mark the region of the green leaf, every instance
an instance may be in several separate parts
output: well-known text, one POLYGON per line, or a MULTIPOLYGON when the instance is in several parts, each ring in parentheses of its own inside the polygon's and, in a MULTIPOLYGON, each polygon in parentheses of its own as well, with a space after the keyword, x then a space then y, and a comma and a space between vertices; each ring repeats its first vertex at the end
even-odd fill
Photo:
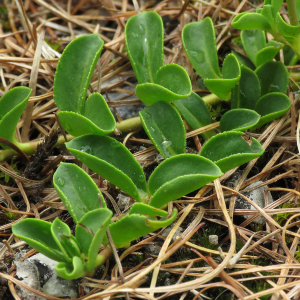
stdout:
POLYGON ((250 68, 251 70, 255 70, 256 67, 255 66, 248 57, 245 56, 233 50, 231 53, 236 57, 238 61, 241 66, 244 65, 246 67, 250 68))
POLYGON ((217 53, 216 44, 216 40, 213 21, 208 17, 199 22, 193 22, 188 24, 183 28, 182 35, 183 44, 186 52, 194 68, 197 72, 202 78, 214 78, 216 79, 221 77, 219 69, 217 53))
MULTIPOLYGON (((105 201, 100 191, 95 183, 81 168, 74 164, 64 163, 60 163, 58 168, 54 175, 53 179, 53 183, 56 190, 59 196, 70 214, 76 223, 88 212, 100 207, 99 200, 99 194, 101 195, 102 207, 106 207, 105 201)), ((88 151, 90 146, 86 144, 84 150, 88 151)))
POLYGON ((60 249, 64 254, 64 255, 69 257, 70 259, 75 256, 80 256, 80 250, 78 245, 75 239, 71 234, 71 232, 69 226, 63 222, 58 218, 56 218, 52 224, 51 227, 52 236, 56 242, 60 249))
POLYGON ((58 275, 62 278, 69 280, 73 280, 81 277, 86 275, 86 272, 84 264, 80 258, 76 256, 72 258, 72 263, 66 263, 62 262, 58 263, 55 267, 55 269, 58 275))
POLYGON ((261 88, 261 96, 262 96, 269 93, 274 92, 286 93, 288 87, 289 79, 288 71, 287 69, 282 62, 278 62, 270 61, 266 63, 257 68, 255 72, 259 79, 261 88))
POLYGON ((96 34, 89 35, 85 35, 75 39, 66 47, 58 63, 55 75, 53 88, 55 104, 62 111, 73 111, 81 114, 83 110, 86 93, 89 84, 94 70, 101 53, 102 48, 104 43, 100 37, 96 34))
POLYGON ((111 221, 112 213, 109 209, 105 208, 100 208, 86 213, 76 226, 75 236, 80 246, 82 251, 88 259, 86 265, 88 271, 94 270, 96 266, 95 264, 99 249, 101 245, 106 234, 106 230, 111 221))
POLYGON ((266 39, 264 31, 260 30, 242 30, 241 35, 242 42, 245 50, 248 56, 252 62, 256 65, 256 57, 258 52, 266 47, 266 39))
POLYGON ((24 241, 30 246, 39 252, 56 261, 65 262, 69 262, 70 258, 63 253, 53 237, 51 231, 51 223, 42 220, 36 219, 29 219, 27 218, 16 223, 12 225, 13 234, 24 241))
POLYGON ((185 153, 186 145, 186 141, 184 124, 179 114, 173 106, 169 103, 164 102, 160 101, 162 102, 157 102, 151 106, 145 108, 139 112, 143 126, 147 134, 155 146, 164 157, 167 158, 181 153, 185 153))
POLYGON ((268 19, 264 16, 259 13, 249 13, 246 12, 238 14, 232 21, 231 24, 234 28, 242 30, 260 30, 269 31, 272 29, 271 24, 270 24, 268 19))
POLYGON ((263 154, 264 150, 260 144, 256 139, 248 137, 241 132, 225 132, 216 135, 209 140, 203 147, 200 153, 200 155, 209 159, 219 166, 222 172, 224 173, 251 160, 256 158, 263 154))
POLYGON ((68 111, 62 111, 58 113, 59 119, 62 126, 68 133, 74 136, 79 136, 87 134, 93 134, 104 135, 113 132, 116 126, 116 122, 114 117, 111 112, 103 96, 98 93, 92 93, 88 98, 84 107, 83 115, 74 112, 68 111))
POLYGON ((265 124, 271 121, 284 115, 290 108, 292 103, 288 96, 284 94, 280 93, 277 93, 273 92, 275 93, 270 93, 260 98, 255 107, 255 110, 261 115, 261 119, 255 127, 260 127, 265 124))
MULTIPOLYGON (((177 100, 173 103, 180 113, 184 118, 193 130, 195 130, 204 126, 211 124, 211 119, 210 112, 208 108, 202 98, 196 93, 192 92, 190 96, 184 99, 177 100)), ((214 131, 210 131, 202 134, 203 137, 207 139, 214 135, 214 131)))
POLYGON ((280 43, 280 45, 276 46, 269 46, 263 49, 257 53, 256 60, 256 65, 259 66, 269 61, 272 61, 276 55, 277 55, 281 48, 283 48, 284 45, 280 43))
POLYGON ((135 203, 130 210, 127 215, 116 222, 111 224, 109 228, 113 241, 116 246, 120 248, 129 246, 131 241, 135 241, 134 240, 158 229, 169 226, 175 219, 177 215, 177 211, 178 210, 174 209, 170 218, 167 218, 167 212, 154 208, 145 204, 139 203, 135 203), (159 220, 155 217, 160 217, 160 220, 159 220))
POLYGON ((163 60, 163 43, 164 33, 162 20, 158 13, 152 11, 148 11, 132 16, 127 22, 125 28, 125 39, 129 57, 134 71, 139 83, 143 83, 154 82, 157 71, 162 66, 163 60))
POLYGON ((259 122, 260 116, 258 113, 253 110, 241 108, 237 108, 239 109, 230 109, 232 110, 226 112, 221 118, 219 127, 221 132, 234 130, 232 131, 243 131, 248 129, 252 127, 259 122))
POLYGON ((283 44, 273 41, 270 43, 266 44, 266 38, 265 33, 261 30, 242 30, 241 36, 243 43, 244 48, 248 56, 255 65, 258 66, 267 62, 268 61, 272 61, 279 51, 283 46, 283 44))
POLYGON ((284 45, 283 49, 284 59, 284 64, 287 65, 292 66, 290 65, 295 65, 299 59, 298 58, 294 51, 290 46, 284 45))
POLYGON ((238 82, 239 82, 241 74, 240 66, 235 56, 231 54, 230 54, 226 56, 226 57, 223 64, 223 79, 205 79, 204 82, 208 89, 222 99, 227 100, 229 100, 231 96, 231 91, 238 82))
POLYGON ((92 93, 88 98, 85 104, 84 108, 83 115, 90 120, 103 131, 104 134, 107 134, 113 132, 116 126, 116 122, 114 117, 109 108, 104 98, 101 94, 97 93, 92 93))
POLYGON ((162 162, 152 173, 148 182, 149 190, 152 195, 149 204, 154 207, 161 207, 169 202, 177 199, 197 189, 198 189, 222 175, 221 170, 210 160, 194 154, 181 154, 168 159, 162 162))
POLYGON ((172 102, 172 101, 186 97, 190 95, 192 91, 191 83, 188 75, 184 68, 178 65, 174 64, 168 64, 160 68, 156 74, 155 83, 146 83, 137 85, 135 91, 138 98, 149 106, 159 101, 172 102))
MULTIPOLYGON (((4 94, 0 99, 0 136, 12 142, 16 143, 15 130, 20 117, 23 112, 25 108, 31 93, 31 89, 24 87, 14 87, 9 91, 4 94)), ((10 148, 3 144, 0 144, 3 148, 10 148)))
POLYGON ((286 23, 283 19, 279 13, 277 13, 276 16, 275 23, 276 21, 276 26, 281 35, 286 38, 289 42, 293 43, 293 42, 300 34, 300 25, 296 26, 291 25, 286 23))
POLYGON ((104 136, 90 135, 86 135, 74 139, 66 144, 67 149, 92 170, 120 188, 122 190, 134 198, 138 201, 146 201, 148 195, 148 191, 144 173, 139 163, 135 159, 128 149, 122 144, 114 139, 104 136))
POLYGON ((255 106, 260 96, 261 92, 259 79, 255 72, 245 66, 241 66, 241 76, 239 84, 235 86, 236 87, 232 90, 231 109, 240 108, 254 109, 255 106))

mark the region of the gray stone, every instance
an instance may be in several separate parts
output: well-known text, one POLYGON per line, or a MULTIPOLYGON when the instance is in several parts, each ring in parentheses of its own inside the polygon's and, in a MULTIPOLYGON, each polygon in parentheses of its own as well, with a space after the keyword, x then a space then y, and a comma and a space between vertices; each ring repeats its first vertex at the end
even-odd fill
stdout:
POLYGON ((130 206, 131 202, 131 198, 126 196, 122 194, 118 194, 117 198, 118 200, 117 204, 121 211, 123 211, 130 206))
MULTIPOLYGON (((269 186, 265 186, 258 188, 243 194, 260 207, 263 208, 265 207, 265 199, 264 192, 268 187, 269 186)), ((235 208, 240 209, 249 209, 256 210, 253 206, 248 203, 247 201, 240 197, 237 197, 235 208)), ((252 222, 260 225, 264 225, 266 222, 265 218, 262 216, 257 218, 252 222)), ((258 182, 252 184, 247 187, 250 188, 260 185, 262 181, 258 181, 258 182)), ((250 215, 244 215, 245 219, 249 219, 250 215)), ((272 196, 270 196, 270 197, 270 201, 272 204, 273 200, 272 196)))
POLYGON ((218 245, 218 235, 209 235, 209 243, 213 245, 218 245))
MULTIPOLYGON (((31 287, 46 294, 52 296, 57 297, 78 298, 77 288, 77 284, 75 280, 65 280, 58 276, 55 270, 56 261, 50 259, 42 254, 39 253, 33 256, 26 260, 16 259, 17 272, 16 275, 22 282, 31 287)), ((31 293, 24 289, 20 288, 17 291, 20 297, 25 300, 44 300, 45 298, 34 295, 36 294, 31 293)))
MULTIPOLYGON (((178 228, 175 233, 172 239, 174 241, 176 241, 177 237, 180 237, 183 231, 183 228, 182 227, 178 227, 178 228)), ((162 232, 162 236, 167 237, 173 228, 174 226, 174 224, 172 224, 172 225, 168 227, 162 232)))

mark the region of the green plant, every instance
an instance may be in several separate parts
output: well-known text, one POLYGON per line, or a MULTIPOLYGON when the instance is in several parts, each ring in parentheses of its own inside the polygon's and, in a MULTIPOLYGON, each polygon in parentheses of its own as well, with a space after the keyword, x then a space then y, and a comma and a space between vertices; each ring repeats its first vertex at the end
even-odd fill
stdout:
POLYGON ((286 67, 280 61, 276 62, 272 60, 283 46, 279 43, 274 41, 266 45, 266 38, 264 32, 248 31, 243 31, 241 35, 243 46, 252 62, 245 63, 247 58, 242 58, 233 53, 228 55, 225 59, 223 65, 223 79, 220 79, 220 75, 217 58, 214 27, 210 18, 205 18, 203 21, 187 24, 184 28, 182 35, 183 43, 187 54, 192 64, 198 73, 204 78, 204 82, 209 89, 221 98, 225 100, 231 99, 231 110, 227 112, 221 117, 220 124, 220 129, 222 132, 229 131, 243 131, 247 129, 260 127, 265 124, 285 114, 291 106, 291 100, 285 95, 288 85, 288 72, 286 67), (257 66, 255 72, 248 66, 257 66), (194 42, 196 36, 196 42, 194 42))
POLYGON ((70 229, 64 222, 57 218, 51 223, 37 219, 28 219, 22 220, 12 226, 13 233, 41 253, 59 262, 56 266, 56 270, 59 276, 66 279, 75 279, 84 276, 89 276, 93 275, 97 267, 103 264, 111 254, 111 250, 106 233, 108 228, 114 244, 119 247, 128 247, 131 241, 157 229, 167 226, 173 222, 178 212, 174 209, 172 214, 169 219, 166 212, 142 203, 135 203, 131 208, 126 216, 112 224, 111 222, 112 212, 108 209, 99 189, 94 182, 84 171, 74 164, 69 164, 61 163, 54 176, 53 182, 59 196, 76 223, 75 232, 75 236, 72 235, 70 229), (107 246, 104 250, 98 254, 99 249, 102 244, 107 246))
POLYGON ((260 30, 268 32, 273 36, 276 41, 286 45, 292 48, 299 59, 300 57, 300 25, 299 27, 300 9, 299 0, 287 0, 288 7, 288 11, 290 20, 290 24, 287 24, 280 15, 279 11, 284 0, 265 0, 263 8, 257 9, 255 13, 241 13, 234 18, 231 24, 237 29, 246 30, 260 30))
POLYGON ((92 34, 79 37, 71 42, 65 49, 59 61, 57 68, 53 87, 55 104, 61 110, 58 114, 61 125, 66 129, 66 131, 74 136, 78 136, 91 133, 103 135, 113 132, 116 126, 116 122, 105 100, 101 94, 97 93, 93 93, 86 99, 87 90, 96 65, 101 53, 104 43, 100 37, 96 34, 92 34))
POLYGON ((128 54, 137 79, 139 83, 136 88, 136 94, 140 100, 149 105, 159 101, 165 101, 169 102, 189 96, 192 91, 190 80, 184 68, 176 64, 169 64, 162 67, 163 59, 163 43, 164 33, 162 19, 155 11, 146 11, 131 17, 126 24, 125 31, 125 38, 128 54))

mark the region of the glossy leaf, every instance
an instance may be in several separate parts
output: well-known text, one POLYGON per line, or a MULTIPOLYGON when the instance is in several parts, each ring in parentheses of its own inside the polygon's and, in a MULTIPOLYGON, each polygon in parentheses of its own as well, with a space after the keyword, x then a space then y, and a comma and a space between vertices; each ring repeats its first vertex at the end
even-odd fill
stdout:
POLYGON ((159 210, 145 204, 139 203, 135 203, 130 210, 127 215, 109 226, 109 228, 113 241, 116 246, 120 248, 125 247, 129 247, 131 241, 137 240, 136 239, 156 230, 162 228, 169 226, 175 219, 177 215, 177 211, 175 208, 172 213, 172 214, 168 219, 166 211, 159 210), (161 218, 157 220, 156 216, 161 218))
POLYGON ((259 13, 250 13, 244 12, 246 13, 241 13, 236 16, 232 21, 231 24, 234 28, 242 30, 261 30, 270 31, 272 28, 267 18, 259 13))
MULTIPOLYGON (((53 179, 53 183, 56 190, 59 196, 70 214, 76 223, 88 212, 100 207, 99 200, 99 194, 101 195, 102 207, 107 207, 101 193, 95 183, 81 168, 74 164, 64 163, 60 163, 58 168, 54 175, 53 179)), ((87 143, 85 146, 85 150, 89 150, 89 146, 87 143)))
POLYGON ((122 190, 134 198, 138 201, 146 201, 148 194, 147 186, 144 173, 139 163, 135 159, 128 149, 122 144, 114 139, 104 136, 90 135, 86 135, 74 139, 66 144, 68 150, 72 153, 87 166, 92 170, 120 188, 122 190))
POLYGON ((164 157, 167 158, 181 153, 185 153, 186 145, 186 141, 184 124, 179 114, 176 110, 171 104, 164 102, 157 102, 149 107, 144 108, 143 110, 139 112, 142 123, 145 130, 147 134, 155 146, 164 157))
POLYGON ((51 223, 38 219, 29 219, 27 218, 16 223, 12 225, 12 230, 14 235, 23 240, 30 246, 39 252, 43 254, 56 261, 65 262, 70 262, 70 258, 64 255, 60 248, 57 244, 55 239, 52 237, 51 228, 51 223))
POLYGON ((86 213, 76 226, 75 236, 80 246, 82 251, 88 259, 86 263, 87 270, 90 271, 94 270, 96 266, 95 264, 97 255, 100 247, 106 234, 106 230, 111 221, 112 213, 109 209, 105 208, 99 208, 97 209, 86 213))
POLYGON ((254 109, 257 102, 260 97, 261 92, 260 83, 259 79, 255 72, 245 66, 241 66, 241 76, 239 84, 235 86, 236 87, 232 90, 231 103, 231 109, 240 108, 254 109))
POLYGON ((66 47, 58 63, 55 75, 53 88, 55 104, 62 111, 70 111, 82 114, 87 89, 97 62, 100 56, 102 48, 104 43, 98 34, 92 34, 90 35, 85 35, 75 39, 66 47))
POLYGON ((256 57, 258 52, 266 47, 266 39, 264 31, 260 30, 242 30, 241 35, 242 42, 245 50, 248 56, 252 62, 256 65, 256 57))
POLYGON ((52 237, 54 238, 61 251, 65 254, 64 255, 69 257, 70 259, 74 256, 80 256, 80 250, 78 245, 75 239, 71 234, 70 227, 58 218, 56 218, 53 222, 51 226, 52 237))
POLYGON ((269 93, 274 92, 286 93, 288 86, 289 81, 289 77, 287 69, 282 62, 277 62, 271 61, 264 64, 257 68, 255 72, 259 79, 261 87, 261 96, 262 96, 269 93))
POLYGON ((148 182, 149 190, 152 195, 149 204, 150 205, 158 208, 163 206, 169 202, 177 199, 197 189, 198 189, 222 175, 221 171, 212 161, 194 154, 181 154, 168 159, 162 162, 152 173, 148 182))
MULTIPOLYGON (((195 130, 204 126, 211 124, 211 119, 210 112, 208 108, 202 98, 196 93, 192 92, 190 96, 184 99, 177 100, 173 103, 183 117, 192 129, 195 130)), ((214 131, 210 131, 202 134, 203 137, 207 139, 214 135, 214 131)))
POLYGON ((194 68, 197 72, 202 78, 216 78, 214 79, 221 78, 221 75, 219 69, 217 53, 216 44, 216 40, 214 28, 212 20, 208 17, 203 20, 198 22, 193 22, 188 24, 183 28, 182 35, 183 44, 186 52, 194 68))
POLYGON ((262 96, 257 103, 255 107, 255 110, 261 115, 261 119, 255 127, 259 127, 271 121, 284 115, 290 108, 292 103, 288 96, 284 94, 280 93, 269 93, 269 94, 262 96))
POLYGON ((76 256, 72 258, 72 263, 66 263, 62 262, 58 263, 55 267, 56 273, 61 277, 68 280, 73 280, 81 277, 86 275, 86 272, 85 267, 83 261, 78 257, 76 256))
POLYGON ((231 96, 231 91, 238 82, 239 82, 241 74, 240 67, 238 61, 234 55, 230 54, 225 58, 223 65, 223 79, 205 79, 204 82, 208 89, 222 99, 227 100, 229 100, 231 96))
POLYGON ((226 112, 221 118, 219 127, 221 132, 228 131, 243 131, 248 129, 252 127, 259 122, 260 116, 258 113, 253 110, 241 108, 237 108, 239 109, 232 109, 226 112))
POLYGON ((200 153, 200 155, 209 159, 219 166, 222 172, 226 172, 249 161, 258 157, 263 154, 264 150, 258 141, 255 139, 243 134, 242 132, 227 132, 221 133, 211 138, 203 147, 200 153))
POLYGON ((104 135, 113 132, 116 126, 116 122, 114 117, 111 112, 103 96, 97 93, 92 93, 88 98, 84 107, 83 115, 74 112, 68 111, 62 111, 58 113, 59 119, 62 126, 68 133, 74 136, 79 136, 87 134, 93 134, 104 135))
MULTIPOLYGON (((15 131, 18 122, 25 108, 31 93, 31 89, 24 87, 14 87, 9 91, 4 94, 0 99, 0 136, 12 142, 16 142, 15 131)), ((4 148, 9 148, 6 145, 0 144, 4 148)))
POLYGON ((154 82, 157 71, 162 66, 163 60, 163 41, 164 35, 162 19, 155 11, 147 11, 133 16, 127 21, 125 29, 125 39, 129 57, 134 71, 139 83, 143 83, 154 82))
POLYGON ((178 65, 174 64, 169 64, 160 68, 156 74, 155 83, 146 83, 137 85, 135 92, 138 98, 149 106, 159 101, 172 102, 172 101, 186 97, 190 95, 192 91, 191 83, 189 77, 184 68, 178 65))

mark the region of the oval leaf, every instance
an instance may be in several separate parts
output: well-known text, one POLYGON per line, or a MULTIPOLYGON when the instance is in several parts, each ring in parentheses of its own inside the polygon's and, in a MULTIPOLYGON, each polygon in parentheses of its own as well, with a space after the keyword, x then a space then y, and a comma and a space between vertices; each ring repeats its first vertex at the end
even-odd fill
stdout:
POLYGON ((12 225, 12 230, 13 234, 24 241, 30 246, 39 252, 52 259, 56 261, 65 262, 69 262, 70 258, 63 253, 52 236, 51 229, 51 223, 42 220, 36 219, 24 219, 12 225))
POLYGON ((240 108, 245 108, 253 110, 259 98, 261 93, 260 84, 258 77, 255 72, 245 66, 241 66, 241 76, 239 84, 235 86, 236 87, 232 90, 231 103, 231 109, 240 108))
POLYGON ((231 96, 231 91, 238 82, 239 82, 241 74, 240 66, 237 59, 236 58, 233 54, 229 54, 225 59, 223 65, 223 79, 205 79, 204 82, 208 89, 222 99, 227 100, 229 100, 231 96))
POLYGON ((177 199, 197 189, 198 189, 222 175, 221 170, 210 160, 194 154, 181 154, 163 161, 153 172, 150 177, 148 182, 149 190, 152 195, 149 204, 154 207, 161 207, 169 202, 177 199))
POLYGON ((53 88, 55 104, 62 111, 70 111, 82 114, 87 89, 94 71, 96 65, 101 53, 104 42, 102 40, 97 34, 92 34, 90 35, 85 35, 75 39, 66 47, 58 63, 55 75, 53 88))
POLYGON ((155 146, 164 157, 167 158, 181 153, 185 153, 186 145, 186 141, 184 124, 179 114, 176 110, 171 104, 164 102, 158 102, 150 106, 145 108, 139 112, 143 126, 147 134, 155 146))
POLYGON ((259 13, 250 13, 244 12, 246 13, 241 13, 236 16, 232 21, 231 24, 234 28, 242 30, 259 30, 270 31, 272 28, 267 18, 259 13))
POLYGON ((251 160, 256 158, 263 154, 264 150, 260 144, 257 140, 246 135, 241 132, 225 132, 217 135, 211 138, 203 147, 199 155, 206 157, 215 163, 222 171, 224 173, 251 160))
POLYGON ((257 53, 256 60, 256 65, 259 66, 269 61, 272 61, 274 58, 283 47, 284 45, 280 43, 277 43, 273 46, 270 45, 274 43, 268 43, 269 46, 268 46, 257 53))
POLYGON ((92 170, 120 188, 122 190, 134 198, 138 201, 147 201, 148 193, 147 186, 144 173, 139 163, 135 159, 128 149, 121 143, 109 137, 93 135, 86 135, 74 139, 66 144, 68 150, 76 156, 81 161, 92 170))
MULTIPOLYGON (((61 163, 58 168, 54 175, 53 179, 53 183, 56 190, 62 201, 76 223, 88 212, 100 207, 99 200, 99 195, 101 195, 102 207, 107 207, 100 191, 95 183, 81 168, 74 164, 65 163, 61 163)), ((90 146, 85 146, 87 151, 90 146)))
POLYGON ((221 76, 219 69, 217 53, 216 44, 216 40, 214 28, 212 20, 208 17, 203 20, 199 22, 195 22, 187 24, 184 28, 182 32, 182 38, 184 47, 187 54, 194 68, 197 72, 202 78, 220 78, 221 76))
POLYGON ((278 62, 270 61, 266 63, 257 68, 255 72, 259 79, 261 88, 261 96, 273 92, 286 93, 288 87, 289 79, 288 71, 287 69, 282 62, 278 62))
POLYGON ((101 245, 106 234, 106 230, 111 221, 112 213, 109 209, 105 208, 100 208, 86 213, 76 226, 75 236, 80 246, 82 251, 88 259, 86 265, 88 271, 93 271, 96 267, 96 259, 101 245))
POLYGON ((162 19, 155 11, 146 11, 131 17, 127 22, 125 28, 125 39, 129 57, 134 71, 139 83, 143 83, 154 82, 157 71, 162 66, 163 60, 163 40, 164 36, 162 19))
POLYGON ((261 119, 255 127, 259 127, 271 121, 284 115, 290 108, 292 103, 288 96, 284 94, 280 93, 270 93, 260 98, 255 107, 255 110, 261 115, 261 119))
MULTIPOLYGON (((15 130, 18 122, 25 108, 29 98, 32 90, 26 87, 14 87, 9 91, 4 94, 0 99, 0 136, 12 142, 17 143, 15 135, 15 130)), ((3 148, 10 148, 3 144, 0 144, 3 148)))
POLYGON ((107 134, 113 132, 116 126, 116 122, 114 117, 109 108, 104 98, 101 94, 97 93, 92 93, 88 98, 85 104, 83 114, 86 118, 90 120, 99 128, 103 131, 103 134, 107 134))
POLYGON ((87 134, 91 134, 104 135, 113 132, 116 126, 116 122, 114 117, 111 112, 103 96, 98 93, 92 93, 88 98, 84 107, 83 115, 74 112, 68 111, 62 111, 58 113, 59 119, 62 126, 68 133, 74 136, 79 136, 87 134))
POLYGON ((232 131, 243 131, 248 129, 252 127, 259 122, 260 116, 258 113, 253 110, 247 109, 233 109, 231 110, 226 112, 221 118, 219 127, 221 132, 234 130, 232 131))
POLYGON ((156 230, 162 228, 169 226, 175 219, 177 215, 177 211, 175 208, 172 213, 172 214, 168 219, 166 212, 141 203, 135 203, 130 210, 127 215, 116 222, 109 225, 109 229, 114 243, 119 248, 125 247, 129 247, 131 241, 137 240, 136 239, 156 230), (160 217, 160 220, 157 220, 156 217, 160 217))
MULTIPOLYGON (((208 108, 202 98, 196 93, 192 92, 192 94, 188 97, 183 99, 177 100, 173 103, 180 113, 184 118, 192 129, 195 130, 204 126, 211 124, 211 119, 210 112, 208 108)), ((203 133, 202 136, 207 139, 214 135, 214 130, 203 133)))
POLYGON ((257 61, 256 57, 258 52, 266 47, 266 37, 264 31, 260 30, 242 30, 241 35, 241 37, 244 49, 246 52, 251 61, 257 66, 256 59, 257 61))
POLYGON ((172 101, 186 97, 190 95, 192 91, 191 83, 187 73, 186 73, 185 69, 178 65, 174 64, 169 64, 164 66, 159 69, 156 76, 155 83, 149 83, 141 84, 137 85, 135 92, 138 98, 149 106, 159 101, 172 102, 172 101))

